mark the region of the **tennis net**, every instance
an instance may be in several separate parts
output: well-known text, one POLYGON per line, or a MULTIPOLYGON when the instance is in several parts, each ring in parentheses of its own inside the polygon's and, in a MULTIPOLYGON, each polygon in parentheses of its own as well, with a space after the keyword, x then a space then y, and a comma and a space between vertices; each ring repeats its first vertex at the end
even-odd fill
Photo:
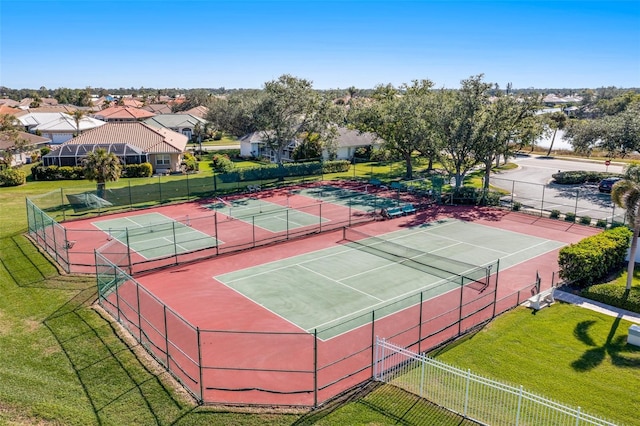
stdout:
POLYGON ((352 243, 354 248, 421 271, 450 281, 459 278, 463 278, 463 284, 474 282, 481 283, 485 288, 489 283, 489 278, 491 274, 491 266, 480 266, 425 252, 387 240, 383 238, 370 235, 346 226, 343 230, 343 239, 352 243))

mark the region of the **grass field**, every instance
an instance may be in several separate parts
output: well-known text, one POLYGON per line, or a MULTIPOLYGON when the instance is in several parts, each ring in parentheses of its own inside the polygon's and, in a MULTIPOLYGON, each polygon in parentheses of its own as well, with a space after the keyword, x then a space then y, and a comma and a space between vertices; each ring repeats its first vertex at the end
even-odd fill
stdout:
POLYGON ((471 368, 475 373, 507 382, 516 386, 523 385, 526 389, 575 407, 579 406, 587 412, 627 425, 639 424, 637 409, 640 405, 640 395, 637 391, 640 371, 640 349, 626 344, 626 338, 629 322, 563 303, 557 303, 533 315, 530 309, 520 308, 499 318, 479 332, 464 339, 458 344, 432 354, 441 360, 464 369, 471 368))

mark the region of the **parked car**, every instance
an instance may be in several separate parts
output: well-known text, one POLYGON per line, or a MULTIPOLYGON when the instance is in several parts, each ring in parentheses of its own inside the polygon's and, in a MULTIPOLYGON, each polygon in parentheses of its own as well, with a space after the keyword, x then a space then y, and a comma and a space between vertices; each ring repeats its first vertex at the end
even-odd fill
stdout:
POLYGON ((600 181, 599 185, 598 186, 599 191, 605 193, 610 193, 614 184, 620 180, 622 179, 617 177, 613 177, 611 178, 606 178, 600 181))

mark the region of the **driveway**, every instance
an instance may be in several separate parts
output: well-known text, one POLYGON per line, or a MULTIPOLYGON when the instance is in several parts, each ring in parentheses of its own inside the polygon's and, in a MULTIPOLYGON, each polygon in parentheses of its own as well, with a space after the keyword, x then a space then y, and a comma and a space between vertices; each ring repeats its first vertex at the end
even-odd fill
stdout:
POLYGON ((552 175, 560 171, 573 171, 582 170, 617 173, 622 173, 624 166, 620 163, 613 163, 607 167, 603 161, 557 159, 538 156, 519 156, 513 161, 520 166, 516 169, 492 175, 491 184, 510 192, 509 196, 503 199, 508 202, 520 202, 525 209, 539 210, 543 212, 558 210, 562 213, 573 212, 579 217, 588 216, 594 219, 605 219, 609 222, 623 220, 624 210, 614 206, 609 195, 600 193, 597 188, 597 184, 569 185, 559 185, 553 182, 552 175))

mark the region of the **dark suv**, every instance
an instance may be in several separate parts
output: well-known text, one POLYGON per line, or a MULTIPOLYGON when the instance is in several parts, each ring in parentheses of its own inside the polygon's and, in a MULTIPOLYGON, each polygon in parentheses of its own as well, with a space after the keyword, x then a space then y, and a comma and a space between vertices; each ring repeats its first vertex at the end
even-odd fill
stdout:
POLYGON ((606 178, 600 181, 598 188, 600 192, 609 193, 611 192, 613 185, 621 179, 622 178, 615 177, 611 178, 606 178))

